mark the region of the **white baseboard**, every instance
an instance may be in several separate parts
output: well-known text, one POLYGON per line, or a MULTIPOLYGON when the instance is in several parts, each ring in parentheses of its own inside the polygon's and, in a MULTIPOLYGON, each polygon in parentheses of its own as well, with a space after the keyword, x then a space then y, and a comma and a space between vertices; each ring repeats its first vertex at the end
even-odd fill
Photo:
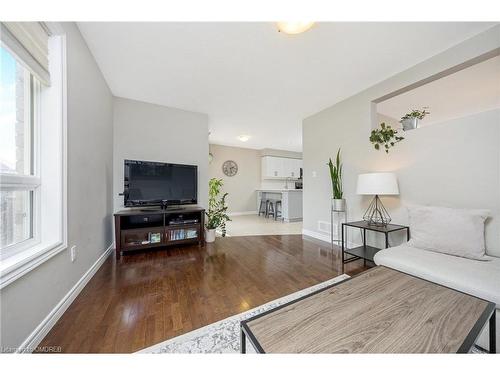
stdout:
POLYGON ((257 211, 243 211, 241 212, 232 212, 228 213, 228 216, 235 216, 252 215, 256 215, 257 213, 257 211))
MULTIPOLYGON (((311 237, 315 239, 319 240, 328 244, 331 244, 331 239, 330 234, 327 234, 310 230, 306 229, 302 229, 302 234, 305 236, 311 237)), ((356 247, 361 246, 350 241, 347 241, 346 245, 347 244, 348 248, 352 248, 356 247)), ((342 246, 339 242, 337 245, 342 246)))
POLYGON ((35 329, 20 346, 16 352, 31 352, 36 349, 39 344, 46 335, 52 328, 90 280, 98 270, 107 258, 112 252, 115 244, 111 244, 89 269, 77 282, 71 289, 59 302, 54 308, 35 329))
POLYGON ((306 229, 302 229, 302 233, 303 235, 317 239, 327 243, 330 244, 331 239, 330 235, 314 231, 306 229))

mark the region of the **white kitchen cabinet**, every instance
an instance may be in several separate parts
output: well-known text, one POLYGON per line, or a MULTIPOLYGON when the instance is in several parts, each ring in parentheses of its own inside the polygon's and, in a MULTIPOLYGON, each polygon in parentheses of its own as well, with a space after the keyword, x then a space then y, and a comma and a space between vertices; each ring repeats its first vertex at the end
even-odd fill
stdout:
POLYGON ((284 167, 282 158, 273 157, 269 156, 263 156, 262 159, 262 178, 273 179, 282 177, 284 167))
POLYGON ((280 157, 270 156, 263 156, 261 161, 262 169, 262 179, 284 179, 289 178, 296 179, 300 177, 300 169, 302 166, 302 159, 296 159, 280 157))
POLYGON ((300 169, 302 166, 302 160, 300 159, 287 159, 287 162, 289 166, 288 172, 286 175, 291 177, 294 178, 299 178, 300 176, 300 169))

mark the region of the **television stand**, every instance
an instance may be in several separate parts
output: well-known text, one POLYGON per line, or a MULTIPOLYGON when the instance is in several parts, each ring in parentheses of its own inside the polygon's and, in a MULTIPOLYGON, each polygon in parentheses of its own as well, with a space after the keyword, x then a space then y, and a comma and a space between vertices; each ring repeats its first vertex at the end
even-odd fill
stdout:
POLYGON ((167 212, 178 211, 182 211, 186 210, 186 207, 168 207, 168 206, 163 209, 167 212))
POLYGON ((116 257, 118 258, 124 253, 140 250, 187 244, 197 244, 204 246, 204 220, 205 210, 200 207, 180 207, 182 208, 127 210, 123 210, 114 214, 115 222, 115 239, 116 257))
POLYGON ((160 212, 164 210, 161 208, 145 208, 138 210, 141 212, 160 212))

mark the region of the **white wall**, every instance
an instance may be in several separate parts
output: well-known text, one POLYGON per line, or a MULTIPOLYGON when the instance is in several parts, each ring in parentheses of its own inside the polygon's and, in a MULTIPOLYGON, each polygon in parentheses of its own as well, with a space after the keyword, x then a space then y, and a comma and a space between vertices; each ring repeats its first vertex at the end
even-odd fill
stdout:
MULTIPOLYGON (((401 127, 399 120, 392 117, 390 117, 380 113, 377 113, 377 122, 371 127, 378 128, 381 123, 385 123, 387 125, 391 126, 391 127, 396 129, 401 127)), ((404 134, 401 135, 404 136, 404 134)))
POLYGON ((229 213, 240 213, 252 211, 256 212, 256 189, 260 187, 261 179, 261 158, 259 150, 210 144, 210 151, 213 155, 213 159, 209 166, 209 178, 221 178, 224 182, 224 191, 228 193, 227 201, 229 213), (236 162, 238 166, 238 172, 235 176, 229 177, 224 174, 222 170, 222 165, 227 160, 232 160, 236 162))
POLYGON ((304 229, 318 232, 318 220, 329 222, 329 204, 331 189, 326 161, 341 147, 343 151, 344 171, 344 189, 348 203, 350 220, 360 219, 371 197, 360 197, 355 194, 357 174, 372 171, 396 171, 400 186, 400 197, 382 197, 396 223, 407 223, 406 205, 414 203, 469 208, 487 208, 491 210, 493 218, 487 225, 487 244, 489 253, 500 254, 500 111, 496 110, 438 124, 404 133, 405 139, 386 155, 383 151, 375 151, 369 140, 373 116, 371 102, 377 98, 492 50, 500 47, 500 27, 497 26, 403 72, 398 74, 303 121, 304 191, 304 229), (311 177, 316 170, 317 178, 311 177))
POLYGON ((192 112, 121 98, 114 98, 114 164, 113 195, 115 211, 123 208, 123 197, 117 195, 123 191, 124 167, 124 159, 143 160, 198 165, 198 190, 199 206, 207 207, 208 197, 208 115, 192 112))
POLYGON ((68 133, 67 138, 68 160, 68 246, 77 245, 77 260, 71 264, 69 251, 63 251, 0 291, 1 308, 1 334, 0 338, 2 347, 18 347, 35 329, 109 246, 112 242, 112 154, 113 150, 112 135, 112 96, 101 74, 76 25, 72 23, 62 25, 67 34, 67 111, 68 133))

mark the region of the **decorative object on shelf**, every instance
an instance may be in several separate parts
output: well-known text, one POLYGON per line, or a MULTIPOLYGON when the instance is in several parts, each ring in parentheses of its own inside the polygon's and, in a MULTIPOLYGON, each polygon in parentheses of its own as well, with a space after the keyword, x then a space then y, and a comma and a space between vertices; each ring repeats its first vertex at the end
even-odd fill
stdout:
POLYGON ((232 177, 236 175, 238 171, 238 166, 236 162, 232 160, 228 160, 224 162, 222 168, 224 174, 230 177, 232 177))
POLYGON ((224 238, 226 234, 226 222, 230 220, 226 212, 228 208, 225 201, 228 193, 220 193, 223 185, 223 180, 221 179, 212 178, 209 182, 209 194, 208 211, 206 211, 207 218, 206 229, 206 237, 205 235, 206 242, 215 242, 215 230, 221 227, 222 235, 224 238))
POLYGON ((343 197, 343 192, 342 169, 343 167, 341 161, 341 151, 340 147, 336 155, 335 164, 333 163, 331 157, 328 163, 332 185, 332 201, 335 211, 345 211, 345 200, 343 197))
POLYGON ((395 146, 395 144, 405 139, 404 137, 398 136, 398 132, 389 125, 384 124, 386 123, 380 123, 380 129, 375 129, 371 131, 370 140, 376 150, 380 150, 382 145, 386 153, 389 153, 389 149, 395 146))
POLYGON ((402 125, 404 131, 412 130, 417 128, 418 126, 418 121, 423 119, 426 115, 430 114, 431 113, 426 110, 428 108, 426 107, 425 107, 421 110, 417 110, 413 109, 411 112, 406 114, 402 117, 401 118, 400 122, 402 125))
POLYGON ((358 175, 357 188, 357 194, 362 195, 375 195, 368 208, 362 217, 369 225, 378 226, 385 226, 391 221, 391 217, 383 205, 378 195, 399 195, 399 190, 396 175, 393 173, 368 173, 358 175))
POLYGON ((149 243, 153 244, 156 243, 160 243, 161 241, 161 233, 149 233, 149 243))
POLYGON ((214 158, 213 154, 210 152, 209 153, 208 160, 210 165, 211 164, 214 158))

